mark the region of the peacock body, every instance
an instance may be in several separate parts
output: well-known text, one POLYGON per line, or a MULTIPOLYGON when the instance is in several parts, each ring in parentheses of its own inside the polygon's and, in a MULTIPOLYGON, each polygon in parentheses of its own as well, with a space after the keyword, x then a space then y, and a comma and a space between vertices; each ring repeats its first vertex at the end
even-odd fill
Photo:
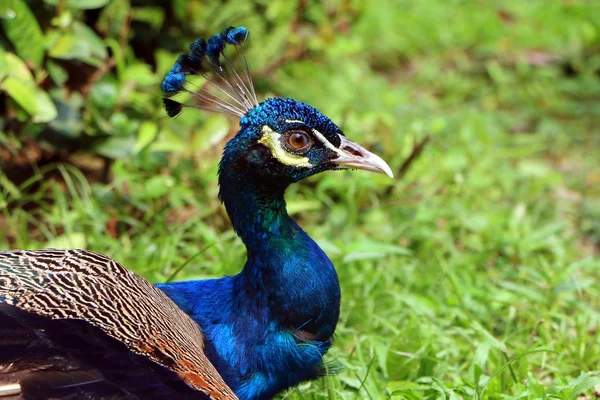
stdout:
POLYGON ((356 168, 392 174, 385 161, 346 138, 338 126, 313 107, 290 99, 271 98, 259 104, 247 69, 240 75, 225 52, 226 47, 234 47, 245 61, 242 45, 248 35, 246 28, 230 28, 206 40, 195 40, 188 55, 181 55, 163 82, 164 102, 168 116, 176 116, 185 106, 232 114, 240 117, 240 130, 225 146, 219 169, 220 196, 235 230, 247 248, 247 262, 238 275, 217 279, 179 282, 153 285, 105 256, 84 250, 0 251, 0 366, 0 375, 16 381, 9 387, 26 399, 103 399, 269 399, 285 389, 328 373, 323 358, 331 345, 340 310, 340 287, 335 269, 323 250, 288 216, 283 195, 288 185, 325 170, 356 168), (213 89, 202 86, 189 89, 188 76, 202 75, 213 89), (183 104, 173 99, 182 92, 191 96, 193 103, 183 104))

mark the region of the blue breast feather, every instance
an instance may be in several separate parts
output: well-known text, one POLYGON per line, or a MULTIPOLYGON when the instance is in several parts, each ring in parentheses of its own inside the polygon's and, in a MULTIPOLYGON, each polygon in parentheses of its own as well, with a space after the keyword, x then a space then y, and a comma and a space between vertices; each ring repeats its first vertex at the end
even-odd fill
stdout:
POLYGON ((327 373, 322 359, 332 343, 332 337, 339 315, 339 286, 335 272, 328 258, 309 237, 298 229, 300 233, 294 243, 271 243, 255 256, 249 258, 243 271, 236 276, 210 280, 181 282, 157 285, 201 326, 206 337, 207 355, 228 384, 242 400, 266 399, 285 389, 304 381, 317 378, 327 373), (310 340, 305 339, 299 332, 305 329, 313 331, 310 340))

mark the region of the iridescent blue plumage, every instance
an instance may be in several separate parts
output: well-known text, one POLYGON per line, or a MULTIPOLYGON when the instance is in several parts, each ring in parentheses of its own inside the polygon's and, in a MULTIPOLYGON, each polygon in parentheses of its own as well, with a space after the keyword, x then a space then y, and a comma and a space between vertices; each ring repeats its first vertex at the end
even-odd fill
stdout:
POLYGON ((165 94, 170 95, 180 92, 185 84, 187 72, 185 70, 184 63, 187 57, 186 55, 181 55, 176 62, 164 79, 161 86, 162 90, 165 94))
MULTIPOLYGON (((253 149, 251 144, 260 139, 263 125, 282 131, 299 123, 285 121, 302 120, 338 145, 341 131, 331 120, 312 107, 290 99, 272 98, 248 112, 240 121, 241 130, 226 146, 220 166, 219 180, 220 194, 235 229, 248 248, 248 259, 240 275, 216 280, 174 283, 159 286, 187 313, 200 324, 210 345, 208 355, 226 381, 241 399, 259 399, 270 398, 280 391, 308 379, 314 379, 327 373, 322 360, 331 345, 339 315, 340 291, 338 280, 333 266, 323 251, 287 214, 283 197, 286 187, 291 183, 330 167, 326 166, 286 171, 280 174, 270 173, 260 149, 253 149)), ((314 147, 314 154, 308 156, 318 165, 326 152, 314 147)))
POLYGON ((222 34, 215 34, 208 39, 206 50, 206 54, 214 65, 220 66, 220 58, 223 51, 225 47, 225 42, 222 34))
POLYGON ((234 227, 247 249, 247 260, 241 273, 225 278, 153 285, 104 256, 87 251, 60 250, 21 252, 0 252, 0 364, 18 364, 22 369, 43 368, 42 374, 30 373, 17 384, 25 398, 52 398, 175 399, 185 399, 250 400, 268 399, 285 389, 328 373, 323 359, 332 343, 340 311, 340 289, 336 271, 327 256, 287 213, 284 192, 290 184, 323 171, 352 168, 392 174, 385 161, 346 138, 338 126, 314 107, 288 98, 270 98, 259 104, 247 66, 241 75, 233 69, 231 59, 224 54, 228 47, 237 50, 247 65, 241 45, 249 35, 245 27, 229 28, 205 41, 201 38, 191 44, 189 54, 180 56, 162 83, 165 110, 173 118, 186 106, 227 113, 240 117, 240 131, 226 144, 219 167, 219 194, 234 227), (180 92, 191 96, 192 103, 183 104, 175 99, 180 92), (204 77, 204 84, 188 83, 189 74, 204 77))
MULTIPOLYGON (((346 139, 339 127, 315 108, 292 99, 271 98, 259 104, 255 101, 250 76, 244 81, 235 71, 231 71, 229 83, 220 87, 231 99, 219 98, 242 113, 231 112, 240 117, 240 130, 226 145, 219 168, 220 197, 226 208, 234 229, 246 245, 248 258, 242 272, 236 276, 213 280, 164 284, 158 286, 201 326, 206 336, 209 357, 228 384, 241 399, 249 400, 270 398, 280 391, 309 379, 314 379, 327 373, 322 359, 331 345, 339 316, 340 290, 336 272, 329 259, 319 247, 287 214, 283 193, 290 184, 322 171, 347 167, 389 172, 389 167, 379 158, 346 139)), ((206 41, 205 56, 222 79, 224 67, 230 61, 223 54, 227 44, 237 47, 248 37, 248 29, 230 27, 206 41)), ((204 55, 204 42, 192 45, 192 54, 199 48, 197 59, 204 55)), ((165 106, 169 114, 181 111, 166 98, 165 106)), ((164 80, 168 82, 174 79, 172 71, 164 80)), ((220 84, 216 78, 208 83, 220 84)))
POLYGON ((206 42, 203 38, 199 38, 194 41, 189 47, 189 58, 196 70, 201 68, 201 63, 203 59, 206 54, 206 42))
MULTIPOLYGON (((335 147, 340 147, 341 130, 328 118, 311 106, 290 99, 271 98, 260 104, 246 107, 240 121, 240 132, 226 145, 219 170, 220 195, 235 229, 248 248, 248 260, 240 275, 215 280, 172 283, 158 286, 201 326, 207 341, 207 354, 228 384, 242 400, 270 398, 280 391, 308 379, 314 379, 326 373, 322 359, 331 345, 339 314, 340 290, 336 273, 325 253, 316 244, 287 214, 283 194, 288 185, 305 177, 333 167, 326 162, 335 155, 326 144, 315 145, 305 155, 313 166, 309 168, 286 168, 267 154, 267 147, 255 144, 263 137, 265 126, 277 132, 299 129, 314 129, 335 147)), ((199 75, 210 71, 199 66, 223 69, 223 52, 227 44, 239 47, 249 34, 245 27, 231 27, 205 41, 200 39, 191 44, 189 56, 181 56, 163 82, 163 91, 169 96, 183 90, 187 74, 186 63, 193 63, 199 75)), ((252 82, 245 82, 233 71, 237 80, 231 79, 231 86, 221 86, 228 91, 235 107, 253 96, 243 92, 252 82), (239 89, 238 93, 229 91, 232 87, 239 89)), ((165 98, 164 104, 169 116, 177 115, 183 106, 170 98, 165 98)))
POLYGON ((224 30, 222 34, 226 42, 230 44, 236 45, 240 45, 244 43, 248 36, 249 32, 246 27, 229 27, 224 30))

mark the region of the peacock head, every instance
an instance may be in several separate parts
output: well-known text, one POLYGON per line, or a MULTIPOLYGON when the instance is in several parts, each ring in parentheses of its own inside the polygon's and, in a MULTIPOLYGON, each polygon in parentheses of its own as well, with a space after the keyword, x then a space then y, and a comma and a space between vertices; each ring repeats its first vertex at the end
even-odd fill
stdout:
POLYGON ((391 168, 381 158, 346 138, 340 128, 318 110, 306 104, 287 98, 270 98, 259 104, 257 99, 242 46, 250 33, 245 27, 228 28, 206 40, 199 39, 192 43, 188 54, 180 56, 163 81, 162 88, 165 95, 163 102, 168 115, 175 118, 185 106, 239 116, 241 129, 226 145, 220 165, 220 174, 238 173, 249 179, 261 181, 272 186, 278 182, 283 187, 317 173, 328 170, 359 169, 383 173, 393 178, 391 168), (236 55, 241 56, 245 68, 240 75, 233 67, 233 59, 226 54, 227 47, 233 47, 236 55), (187 94, 193 103, 183 103, 172 99, 177 94, 187 94), (204 78, 204 83, 190 82, 193 75, 204 78))

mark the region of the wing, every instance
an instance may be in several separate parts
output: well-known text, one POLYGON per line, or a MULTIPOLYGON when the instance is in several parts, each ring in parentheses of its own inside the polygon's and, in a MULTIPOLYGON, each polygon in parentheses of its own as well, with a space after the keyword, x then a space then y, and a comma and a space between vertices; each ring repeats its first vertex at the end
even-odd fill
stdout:
MULTIPOLYGON (((91 369, 99 372, 104 384, 124 393, 137 393, 141 390, 160 392, 156 382, 178 393, 197 393, 197 398, 238 399, 205 355, 203 335, 198 325, 161 291, 146 280, 106 256, 90 251, 76 250, 0 251, 0 363, 20 370, 28 368, 41 369, 48 373, 52 371, 83 371, 91 369)), ((99 380, 96 375, 88 380, 97 385, 99 380)))

